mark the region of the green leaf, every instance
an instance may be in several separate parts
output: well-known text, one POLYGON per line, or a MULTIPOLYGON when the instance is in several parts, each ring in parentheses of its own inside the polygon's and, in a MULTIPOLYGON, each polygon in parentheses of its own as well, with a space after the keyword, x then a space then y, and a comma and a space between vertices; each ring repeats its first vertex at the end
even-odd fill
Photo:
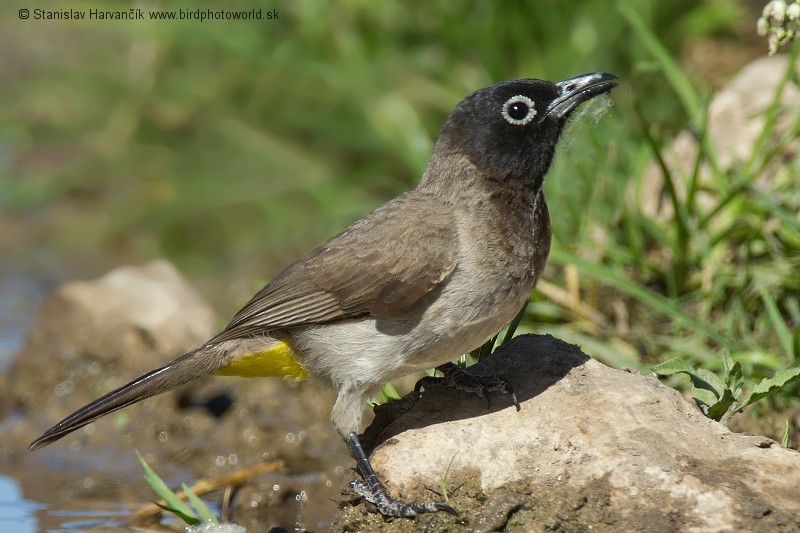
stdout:
MULTIPOLYGON (((709 396, 704 393, 700 393, 703 402, 707 405, 712 405, 719 398, 723 396, 725 386, 722 380, 716 375, 705 369, 695 369, 681 358, 675 358, 659 364, 653 367, 653 371, 660 376, 672 375, 678 373, 684 373, 690 376, 693 387, 702 391, 708 391, 713 395, 713 399, 708 400, 709 396)), ((697 396, 697 390, 694 395, 697 396)))
POLYGON ((155 505, 164 510, 175 515, 189 525, 198 525, 203 522, 196 517, 185 514, 179 510, 173 508, 168 505, 161 504, 160 502, 155 502, 155 505))
POLYGON ((525 315, 530 299, 528 299, 514 318, 509 325, 504 335, 500 345, 504 344, 512 338, 522 320, 525 315))
POLYGON ((477 351, 477 360, 480 361, 491 355, 499 335, 499 334, 494 336, 485 342, 477 351))
POLYGON ((758 384, 754 387, 749 398, 742 405, 737 407, 738 412, 748 406, 779 391, 786 386, 796 381, 800 380, 800 366, 778 371, 774 374, 772 378, 765 378, 758 384))
POLYGON ((733 360, 728 350, 724 349, 722 353, 723 366, 726 377, 729 375, 734 365, 733 360))
POLYGON ((715 394, 716 398, 721 398, 724 394, 726 387, 724 381, 716 374, 704 368, 698 368, 695 375, 692 380, 692 382, 696 387, 708 390, 715 394))
POLYGON ((390 383, 385 383, 380 392, 380 397, 381 403, 385 403, 389 401, 399 400, 401 397, 394 386, 390 383))
POLYGON ((156 494, 158 496, 165 501, 167 505, 163 507, 181 517, 184 521, 193 525, 200 522, 192 510, 176 495, 152 469, 146 462, 141 454, 136 449, 135 453, 145 472, 144 478, 156 494), (187 518, 196 520, 198 522, 188 522, 187 518))
POLYGON ((744 383, 743 370, 741 364, 737 361, 735 361, 731 369, 727 372, 726 379, 726 388, 731 390, 734 397, 739 401, 744 383))
POLYGON ((680 358, 674 358, 653 366, 652 370, 659 376, 666 376, 673 375, 677 373, 685 373, 691 375, 695 374, 695 369, 684 360, 680 358))
POLYGON ((202 521, 209 522, 216 524, 220 523, 209 508, 202 499, 199 498, 191 489, 186 483, 182 484, 182 488, 187 498, 198 513, 202 521))
POLYGON ((732 393, 730 389, 725 389, 722 397, 715 403, 709 406, 706 412, 706 416, 715 420, 718 421, 726 414, 731 406, 735 401, 734 395, 732 393))
POLYGON ((693 398, 703 413, 710 418, 719 421, 736 401, 738 392, 727 385, 727 378, 731 378, 741 388, 742 374, 741 365, 737 362, 731 362, 730 356, 726 361, 723 354, 723 363, 725 367, 730 369, 725 382, 717 375, 705 369, 696 369, 680 358, 671 359, 653 367, 653 371, 660 376, 666 376, 681 373, 688 374, 691 379, 693 398))
POLYGON ((708 410, 718 402, 718 397, 710 390, 701 388, 693 387, 693 398, 700 409, 708 416, 708 410))
POLYGON ((726 389, 730 390, 734 398, 737 402, 739 401, 744 383, 744 379, 742 366, 740 362, 733 359, 727 349, 723 349, 723 364, 725 375, 725 381, 726 389))

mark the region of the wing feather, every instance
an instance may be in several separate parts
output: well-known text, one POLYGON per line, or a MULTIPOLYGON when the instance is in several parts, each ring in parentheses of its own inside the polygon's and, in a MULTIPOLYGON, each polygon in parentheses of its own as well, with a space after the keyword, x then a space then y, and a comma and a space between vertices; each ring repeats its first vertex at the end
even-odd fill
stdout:
POLYGON ((458 236, 452 211, 431 196, 413 191, 388 203, 289 266, 250 300, 234 317, 226 329, 210 342, 216 342, 260 334, 268 331, 367 315, 388 318, 404 315, 448 278, 456 267, 458 255, 458 236))

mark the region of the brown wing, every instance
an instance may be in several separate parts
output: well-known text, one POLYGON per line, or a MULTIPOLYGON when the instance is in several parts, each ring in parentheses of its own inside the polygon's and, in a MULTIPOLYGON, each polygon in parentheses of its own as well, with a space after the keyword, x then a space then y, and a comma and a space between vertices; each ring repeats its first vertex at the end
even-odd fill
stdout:
POLYGON ((323 323, 338 319, 367 315, 386 318, 401 315, 448 278, 456 266, 458 247, 457 231, 451 211, 429 196, 413 191, 388 203, 288 267, 258 293, 234 317, 225 330, 211 341, 216 342, 252 335, 271 330, 303 325, 323 323))

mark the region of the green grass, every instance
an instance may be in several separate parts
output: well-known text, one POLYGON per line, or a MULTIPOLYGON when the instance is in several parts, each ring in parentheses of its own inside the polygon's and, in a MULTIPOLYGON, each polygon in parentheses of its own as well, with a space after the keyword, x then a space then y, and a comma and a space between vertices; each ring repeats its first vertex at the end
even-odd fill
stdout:
MULTIPOLYGON (((750 159, 722 169, 706 135, 708 103, 715 92, 708 82, 692 76, 685 62, 686 50, 710 41, 734 44, 754 33, 756 14, 736 2, 682 0, 411 3, 394 0, 380 3, 304 0, 281 3, 233 1, 226 8, 278 8, 282 19, 271 22, 23 22, 15 14, 26 3, 12 0, 0 22, 3 55, 0 70, 0 203, 3 219, 22 229, 16 245, 3 252, 7 261, 34 262, 40 249, 61 268, 79 270, 88 257, 111 257, 105 263, 136 262, 164 255, 195 279, 221 279, 214 302, 231 312, 278 269, 388 199, 413 186, 421 174, 442 121, 461 97, 496 80, 515 77, 558 79, 598 69, 618 74, 624 81, 612 96, 614 105, 597 120, 587 117, 570 127, 546 186, 556 236, 545 280, 579 298, 582 309, 535 295, 517 331, 545 331, 582 345, 592 355, 612 365, 645 369, 676 356, 697 368, 721 373, 724 352, 741 365, 745 389, 796 365, 800 352, 800 200, 797 161, 782 156, 800 129, 798 111, 771 107, 750 159), (628 199, 654 161, 665 175, 667 215, 656 218, 628 199), (665 148, 683 127, 694 132, 701 147, 688 175, 679 175, 663 164, 665 148), (755 183, 768 170, 768 189, 755 183), (790 124, 778 135, 778 122, 790 124)), ((796 382, 770 396, 773 408, 786 409, 797 402, 796 382)), ((84 9, 130 4, 87 0, 70 7, 84 9)), ((199 7, 203 2, 161 2, 152 8, 199 7)), ((797 84, 797 72, 787 72, 782 88, 797 84)))
POLYGON ((210 509, 187 485, 183 484, 182 489, 186 498, 191 502, 190 506, 158 476, 137 450, 136 455, 145 473, 144 478, 157 496, 166 503, 156 503, 162 509, 175 515, 185 523, 189 525, 198 525, 204 522, 219 524, 218 520, 210 509))

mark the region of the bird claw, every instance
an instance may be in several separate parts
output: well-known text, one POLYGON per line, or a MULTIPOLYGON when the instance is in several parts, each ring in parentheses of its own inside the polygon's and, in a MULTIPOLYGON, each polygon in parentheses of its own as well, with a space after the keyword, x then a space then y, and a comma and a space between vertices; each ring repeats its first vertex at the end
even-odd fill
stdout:
POLYGON ((422 390, 437 386, 447 386, 486 398, 488 407, 491 407, 491 396, 487 393, 496 391, 509 395, 518 412, 522 409, 511 383, 500 376, 495 375, 489 376, 476 376, 469 373, 461 367, 453 363, 447 363, 436 368, 436 370, 442 373, 443 377, 426 376, 419 380, 415 386, 415 392, 420 395, 422 390))
POLYGON ((377 477, 363 449, 356 433, 351 431, 345 438, 347 443, 356 462, 356 470, 363 480, 354 479, 350 482, 349 486, 352 491, 377 508, 378 512, 385 517, 394 517, 413 518, 419 514, 443 511, 456 515, 459 513, 447 504, 431 502, 403 502, 392 497, 377 477))
POLYGON ((349 485, 351 490, 356 494, 360 496, 367 502, 375 506, 378 512, 386 517, 390 517, 413 518, 419 514, 443 511, 456 515, 459 515, 453 508, 446 504, 434 502, 403 502, 392 497, 382 485, 359 480, 352 480, 349 485))

